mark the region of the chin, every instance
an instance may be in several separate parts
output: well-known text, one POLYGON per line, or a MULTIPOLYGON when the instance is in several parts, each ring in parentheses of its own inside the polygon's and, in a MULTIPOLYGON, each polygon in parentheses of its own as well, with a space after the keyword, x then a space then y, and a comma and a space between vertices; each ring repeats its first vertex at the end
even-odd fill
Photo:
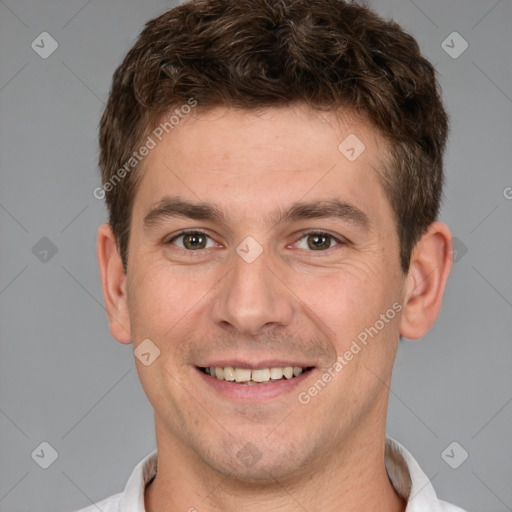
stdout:
POLYGON ((214 447, 210 447, 202 458, 206 464, 219 473, 239 482, 253 485, 258 484, 265 486, 275 484, 277 480, 282 480, 307 470, 308 460, 314 455, 310 453, 306 456, 308 450, 303 447, 298 448, 301 443, 295 443, 288 439, 275 439, 271 441, 264 437, 258 439, 247 436, 242 443, 236 443, 231 436, 214 447), (220 451, 217 449, 223 446, 220 451))

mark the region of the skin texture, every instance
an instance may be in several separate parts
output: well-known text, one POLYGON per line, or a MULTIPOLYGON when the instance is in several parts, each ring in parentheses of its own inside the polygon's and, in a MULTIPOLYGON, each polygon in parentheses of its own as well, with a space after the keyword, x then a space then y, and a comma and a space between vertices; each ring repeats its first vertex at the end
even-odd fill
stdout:
POLYGON ((407 276, 400 269, 398 237, 391 208, 378 179, 384 143, 369 125, 348 115, 338 119, 297 106, 269 109, 259 114, 222 107, 188 116, 153 149, 143 162, 142 177, 134 202, 127 271, 125 275, 111 229, 106 223, 98 231, 98 258, 112 335, 121 343, 133 343, 134 349, 148 337, 161 353, 148 367, 135 359, 141 383, 153 407, 159 456, 158 474, 146 491, 146 510, 153 512, 181 510, 218 511, 308 510, 339 511, 373 510, 396 512, 405 510, 405 503, 393 492, 384 467, 385 422, 392 368, 400 335, 413 339, 424 336, 437 317, 452 261, 451 235, 445 224, 434 222, 415 248, 407 276), (268 399, 257 394, 241 399, 219 392, 196 367, 212 361, 231 360, 295 362, 314 367, 294 386, 268 399), (338 199, 362 210, 370 222, 366 228, 350 219, 334 217, 280 220, 276 217, 297 202, 320 204, 338 199), (298 400, 299 393, 308 391, 350 347, 359 334, 379 320, 395 304, 401 310, 305 405, 298 400), (161 217, 145 227, 144 218, 165 196, 214 205, 223 212, 224 220, 161 217), (184 249, 185 238, 173 238, 183 229, 197 229, 209 236, 205 249, 184 249), (349 161, 337 147, 351 133, 365 143, 365 151, 354 161, 349 161), (250 235, 263 251, 251 264, 242 258, 236 248, 250 235), (321 250, 307 245, 313 237, 303 231, 325 232, 331 236, 321 250))

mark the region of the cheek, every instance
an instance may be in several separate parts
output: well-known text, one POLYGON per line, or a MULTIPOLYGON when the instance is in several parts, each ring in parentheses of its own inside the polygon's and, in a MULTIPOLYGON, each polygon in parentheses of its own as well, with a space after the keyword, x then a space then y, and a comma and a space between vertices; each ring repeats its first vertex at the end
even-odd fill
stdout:
POLYGON ((386 389, 382 382, 388 382, 398 342, 399 328, 399 314, 393 306, 400 303, 394 299, 398 297, 391 273, 384 274, 385 267, 377 265, 366 266, 360 263, 347 265, 335 273, 302 281, 297 294, 312 313, 310 317, 315 322, 318 329, 323 329, 329 336, 336 353, 337 361, 322 369, 323 375, 333 375, 332 384, 320 400, 333 404, 341 417, 349 410, 358 411, 363 403, 368 409, 373 400, 377 400, 386 389), (383 321, 381 315, 386 316, 383 321))
POLYGON ((379 264, 371 265, 359 262, 345 265, 336 271, 321 276, 317 275, 313 276, 297 275, 294 288, 295 295, 303 302, 305 311, 316 325, 318 329, 325 333, 336 347, 336 352, 341 353, 347 350, 360 333, 374 324, 394 303, 398 295, 395 290, 397 281, 389 275, 389 271, 379 264))
MULTIPOLYGON (((153 336, 160 338, 176 325, 181 322, 186 322, 187 316, 193 314, 194 310, 198 307, 210 288, 205 277, 198 274, 184 273, 166 263, 154 265, 147 271, 133 276, 128 285, 129 293, 128 301, 132 323, 132 327, 139 336, 149 337, 153 336)), ((140 268, 145 268, 141 263, 140 268)))

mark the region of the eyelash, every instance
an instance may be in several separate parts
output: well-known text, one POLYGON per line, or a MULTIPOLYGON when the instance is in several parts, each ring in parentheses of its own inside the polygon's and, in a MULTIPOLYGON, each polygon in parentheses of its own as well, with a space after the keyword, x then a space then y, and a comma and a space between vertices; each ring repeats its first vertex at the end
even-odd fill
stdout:
MULTIPOLYGON (((300 233, 300 237, 298 238, 296 243, 304 238, 308 236, 313 235, 325 236, 330 238, 335 241, 337 245, 324 250, 315 251, 311 250, 308 252, 325 252, 328 250, 332 249, 338 245, 347 245, 349 242, 345 239, 336 237, 328 232, 322 231, 316 231, 304 231, 300 233)), ((213 240, 206 232, 200 230, 194 229, 181 231, 165 242, 165 246, 171 244, 177 239, 188 234, 196 234, 205 236, 210 239, 213 240)), ((191 250, 178 247, 177 248, 189 253, 201 252, 206 249, 191 250)))

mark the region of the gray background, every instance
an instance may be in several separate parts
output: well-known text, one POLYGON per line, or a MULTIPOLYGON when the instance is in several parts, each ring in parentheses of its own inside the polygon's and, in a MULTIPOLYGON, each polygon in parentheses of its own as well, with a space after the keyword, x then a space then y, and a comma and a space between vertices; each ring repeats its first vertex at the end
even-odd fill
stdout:
MULTIPOLYGON (((121 490, 136 463, 155 446, 151 409, 139 385, 130 346, 119 345, 109 334, 95 256, 96 227, 106 218, 104 207, 91 193, 98 186, 96 129, 113 73, 146 21, 174 4, 161 0, 0 0, 0 313, 0 511, 68 512, 121 490), (48 31, 60 46, 45 60, 30 47, 43 31, 48 31), (37 463, 49 462, 49 449, 40 457, 30 455, 45 440, 58 452, 58 459, 45 471, 37 463)), ((458 251, 440 319, 423 341, 401 343, 391 391, 388 431, 415 455, 442 498, 475 512, 500 512, 512 509, 512 371, 512 276, 512 144, 512 2, 508 0, 377 0, 369 3, 387 17, 393 17, 417 38, 424 52, 439 71, 446 103, 453 123, 446 163, 447 184, 442 218, 452 229, 458 251), (453 59, 441 44, 455 30, 470 44, 463 54, 453 59), (440 455, 452 441, 459 443, 449 454, 452 465, 461 461, 466 449, 470 458, 453 470, 440 455)), ((452 52, 462 49, 460 40, 447 39, 452 52)))

